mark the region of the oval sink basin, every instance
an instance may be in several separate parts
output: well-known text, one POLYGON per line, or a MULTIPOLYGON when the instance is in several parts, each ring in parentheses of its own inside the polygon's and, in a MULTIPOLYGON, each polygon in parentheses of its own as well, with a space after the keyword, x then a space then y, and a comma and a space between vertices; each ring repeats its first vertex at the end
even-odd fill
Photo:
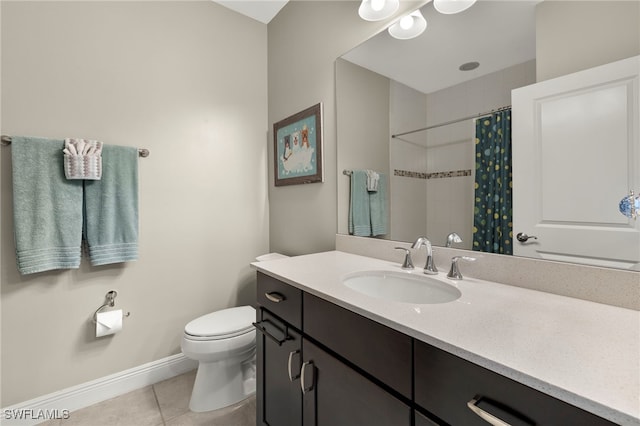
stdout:
POLYGON ((343 284, 352 289, 369 296, 381 299, 406 303, 423 304, 435 304, 451 302, 462 296, 460 290, 453 286, 432 277, 419 273, 407 273, 392 271, 365 271, 348 275, 343 280, 343 284))

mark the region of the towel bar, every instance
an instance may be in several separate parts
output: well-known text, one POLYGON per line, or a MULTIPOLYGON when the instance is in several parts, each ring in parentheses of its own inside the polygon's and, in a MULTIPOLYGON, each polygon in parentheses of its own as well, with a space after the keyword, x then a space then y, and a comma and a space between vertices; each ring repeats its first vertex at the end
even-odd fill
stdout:
MULTIPOLYGON (((11 136, 3 135, 1 137, 1 142, 3 146, 7 146, 12 144, 12 140, 11 136)), ((142 149, 138 149, 138 152, 139 156, 145 158, 149 156, 150 152, 148 149, 140 148, 142 149)))

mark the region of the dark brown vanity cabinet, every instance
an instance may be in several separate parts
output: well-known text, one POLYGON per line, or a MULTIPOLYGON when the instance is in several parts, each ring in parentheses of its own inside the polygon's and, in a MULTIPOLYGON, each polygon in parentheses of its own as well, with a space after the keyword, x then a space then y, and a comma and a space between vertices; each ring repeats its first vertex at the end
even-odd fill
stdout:
POLYGON ((388 392, 338 359, 307 339, 303 338, 303 362, 302 373, 304 377, 302 384, 304 389, 303 402, 303 426, 375 426, 411 426, 411 408, 388 392))
POLYGON ((305 292, 303 296, 304 306, 304 334, 311 337, 358 369, 408 400, 412 400, 412 338, 381 324, 305 292))
POLYGON ((295 288, 266 275, 258 273, 258 288, 257 301, 260 306, 257 312, 257 320, 255 326, 257 330, 256 339, 257 387, 256 391, 257 403, 257 424, 275 426, 300 426, 302 417, 302 394, 300 386, 300 372, 302 352, 301 324, 302 318, 302 292, 295 288))
POLYGON ((256 323, 257 333, 257 421, 258 425, 281 426, 295 425, 314 426, 412 426, 412 411, 410 407, 411 389, 411 339, 384 326, 305 293, 303 303, 301 291, 258 272, 258 317, 256 323), (395 345, 396 340, 385 341, 385 335, 376 336, 381 326, 397 338, 403 340, 401 351, 388 351, 389 346, 395 345), (370 371, 377 373, 389 383, 379 382, 357 366, 361 363, 370 371), (398 358, 393 353, 403 352, 401 380, 393 373, 401 370, 395 365, 398 358), (407 402, 396 396, 393 387, 398 387, 408 394, 407 402))
POLYGON ((301 334, 263 309, 259 309, 258 314, 257 328, 262 332, 257 333, 257 390, 257 425, 287 426, 298 426, 302 417, 302 396, 299 377, 302 346, 301 334))
POLYGON ((613 423, 486 369, 425 343, 415 340, 414 345, 415 403, 451 425, 485 426, 489 424, 481 418, 488 415, 495 417, 512 426, 543 425, 556 425, 560 426, 573 425, 587 426, 592 425, 615 425, 613 423))
POLYGON ((613 425, 613 423, 406 335, 335 304, 258 272, 258 312, 257 365, 258 369, 257 412, 258 425, 281 426, 428 426, 439 425, 486 426, 491 416, 510 426, 541 425, 613 425))
POLYGON ((412 424, 410 403, 412 391, 411 366, 411 338, 373 321, 310 294, 303 293, 303 327, 304 331, 303 346, 302 386, 305 390, 303 400, 304 426, 354 426, 359 425, 408 426, 412 424))

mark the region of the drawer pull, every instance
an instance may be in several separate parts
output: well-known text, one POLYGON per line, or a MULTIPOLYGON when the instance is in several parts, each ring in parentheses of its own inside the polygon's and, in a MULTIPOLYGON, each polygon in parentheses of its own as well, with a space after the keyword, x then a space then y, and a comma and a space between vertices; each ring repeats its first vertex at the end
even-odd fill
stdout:
POLYGON ((314 390, 315 374, 315 368, 312 361, 308 361, 303 363, 301 369, 301 388, 303 395, 310 391, 314 390), (309 386, 306 386, 306 374, 307 368, 305 367, 311 367, 311 376, 310 380, 311 382, 309 386))
POLYGON ((286 300, 285 296, 277 292, 273 292, 269 293, 265 293, 266 298, 271 301, 277 303, 279 303, 285 300, 286 300))
POLYGON ((300 355, 300 350, 296 350, 289 353, 288 362, 288 372, 289 380, 292 382, 300 377, 299 373, 294 376, 292 369, 293 359, 294 355, 300 355))
POLYGON ((467 404, 468 408, 470 409, 477 415, 481 418, 486 421, 490 424, 494 426, 511 426, 510 424, 504 421, 485 411, 476 405, 479 401, 482 398, 477 396, 470 400, 467 404))
POLYGON ((488 423, 495 426, 531 426, 535 425, 535 422, 523 415, 500 403, 478 395, 476 395, 472 400, 467 403, 468 408, 488 423), (493 408, 500 415, 507 418, 508 421, 503 420, 495 415, 483 410, 479 405, 481 402, 493 408))
POLYGON ((252 323, 253 326, 259 331, 274 341, 280 346, 286 341, 291 339, 287 332, 286 327, 284 331, 280 329, 268 320, 264 320, 259 323, 252 323), (284 336, 280 339, 269 332, 263 324, 268 324, 279 332, 284 336))

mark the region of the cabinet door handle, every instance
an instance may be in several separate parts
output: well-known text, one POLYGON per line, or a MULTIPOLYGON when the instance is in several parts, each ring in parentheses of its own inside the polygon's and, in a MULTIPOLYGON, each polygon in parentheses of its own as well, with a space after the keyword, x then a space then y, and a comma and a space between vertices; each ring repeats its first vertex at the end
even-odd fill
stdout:
POLYGON ((286 300, 285 296, 277 292, 275 292, 267 293, 269 292, 265 293, 265 297, 269 300, 276 303, 279 303, 285 300, 286 300))
POLYGON ((286 341, 291 339, 287 332, 286 327, 284 331, 280 329, 273 324, 268 320, 264 320, 258 323, 252 323, 253 326, 262 333, 274 341, 280 346, 286 341), (269 332, 266 328, 262 323, 269 324, 278 331, 283 334, 283 338, 281 340, 269 332))
POLYGON ((314 389, 315 375, 315 366, 313 365, 313 361, 303 362, 301 369, 301 388, 303 395, 310 391, 314 389), (309 365, 311 368, 311 379, 310 377, 311 382, 309 386, 306 385, 306 372, 309 365))
POLYGON ((296 350, 289 353, 288 362, 288 372, 289 380, 292 382, 300 377, 300 374, 296 374, 295 377, 292 371, 293 358, 295 354, 300 355, 300 350, 296 350))
POLYGON ((479 401, 480 397, 476 396, 471 400, 467 403, 468 408, 470 409, 477 415, 490 424, 494 426, 511 426, 510 424, 504 421, 485 411, 476 405, 479 401))
MULTIPOLYGON (((477 405, 484 397, 477 395, 467 403, 468 408, 485 421, 494 426, 511 426, 511 424, 484 410, 477 405)), ((506 410, 505 414, 509 413, 509 415, 513 417, 512 421, 515 421, 516 425, 531 426, 535 424, 531 420, 512 410, 504 406, 501 409, 506 410)), ((485 399, 485 403, 491 404, 490 400, 485 399)))

